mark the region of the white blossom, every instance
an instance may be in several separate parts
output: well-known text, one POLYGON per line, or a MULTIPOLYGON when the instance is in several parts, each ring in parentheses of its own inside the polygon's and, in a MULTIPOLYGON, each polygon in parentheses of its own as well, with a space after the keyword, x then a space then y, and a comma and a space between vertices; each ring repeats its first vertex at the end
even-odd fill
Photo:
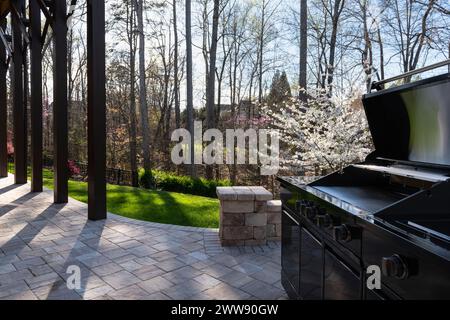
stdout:
POLYGON ((338 170, 351 163, 362 161, 371 150, 372 144, 365 115, 361 108, 352 107, 351 102, 356 100, 353 96, 344 99, 330 98, 322 91, 308 91, 308 98, 306 103, 293 98, 275 106, 263 106, 264 115, 271 118, 271 122, 274 127, 280 130, 280 138, 282 145, 280 152, 280 163, 283 168, 287 168, 304 171, 305 168, 312 166, 327 171, 338 170))

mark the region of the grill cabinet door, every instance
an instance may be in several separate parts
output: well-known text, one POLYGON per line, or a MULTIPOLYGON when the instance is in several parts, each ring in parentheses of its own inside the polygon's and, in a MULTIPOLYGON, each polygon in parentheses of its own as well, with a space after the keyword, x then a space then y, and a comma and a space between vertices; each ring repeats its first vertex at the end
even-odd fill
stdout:
POLYGON ((281 249, 282 255, 282 279, 283 285, 290 297, 296 299, 299 293, 300 264, 299 260, 300 256, 300 226, 297 220, 283 209, 282 220, 282 245, 281 249))
POLYGON ((361 282, 359 276, 357 275, 343 262, 332 252, 326 248, 325 253, 324 287, 324 299, 329 300, 357 300, 361 299, 361 282))
POLYGON ((316 239, 306 228, 302 227, 301 230, 301 244, 300 267, 300 298, 306 300, 322 300, 322 292, 323 260, 323 248, 319 240, 316 239))

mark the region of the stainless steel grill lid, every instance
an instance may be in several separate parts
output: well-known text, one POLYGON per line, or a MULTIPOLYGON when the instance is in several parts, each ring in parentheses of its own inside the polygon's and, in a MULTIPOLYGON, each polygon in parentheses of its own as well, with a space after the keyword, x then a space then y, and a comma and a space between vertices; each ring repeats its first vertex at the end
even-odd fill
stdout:
POLYGON ((418 162, 436 165, 450 166, 450 73, 443 75, 368 94, 363 97, 363 103, 376 151, 373 156, 404 161, 418 162))

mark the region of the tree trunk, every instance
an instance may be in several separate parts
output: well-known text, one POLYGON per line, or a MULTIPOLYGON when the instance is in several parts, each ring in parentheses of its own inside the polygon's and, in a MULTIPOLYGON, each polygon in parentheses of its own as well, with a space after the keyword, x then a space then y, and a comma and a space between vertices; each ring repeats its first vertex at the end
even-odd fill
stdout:
MULTIPOLYGON (((415 70, 417 67, 422 50, 426 42, 427 24, 427 20, 435 4, 436 0, 429 0, 426 10, 421 19, 421 31, 418 37, 411 50, 411 53, 408 71, 415 70), (414 52, 414 47, 417 47, 416 51, 414 52)), ((407 82, 410 82, 411 77, 406 77, 407 82)))
POLYGON ((345 0, 335 0, 332 19, 332 29, 330 41, 330 45, 329 60, 327 68, 328 70, 328 78, 327 82, 328 88, 328 95, 331 96, 332 94, 334 76, 335 64, 335 56, 337 40, 337 36, 340 16, 342 12, 345 2, 345 0))
MULTIPOLYGON (((171 108, 171 103, 169 103, 169 91, 170 73, 171 71, 169 66, 165 66, 164 84, 164 99, 163 97, 164 112, 162 116, 164 117, 163 126, 163 138, 165 142, 163 144, 163 151, 166 155, 166 159, 170 159, 170 146, 168 142, 171 137, 170 130, 171 108)), ((170 162, 166 167, 166 168, 170 168, 170 162)))
POLYGON ((209 73, 206 91, 207 97, 206 105, 207 119, 207 128, 215 128, 215 110, 214 106, 215 100, 215 82, 216 66, 217 54, 218 32, 219 13, 220 7, 220 0, 214 0, 214 6, 213 21, 211 43, 209 58, 209 73))
MULTIPOLYGON (((135 85, 135 44, 133 32, 134 26, 134 10, 132 2, 129 9, 127 9, 129 23, 128 28, 129 53, 130 73, 130 102, 129 100, 130 108, 130 147, 130 167, 132 172, 137 172, 137 153, 136 122, 137 124, 136 115, 136 108, 135 85)), ((133 186, 137 186, 138 182, 133 175, 132 182, 133 186)))
POLYGON ((137 18, 139 37, 139 97, 140 113, 141 127, 143 139, 142 144, 143 155, 144 169, 147 172, 151 172, 150 145, 150 135, 148 113, 147 96, 145 64, 145 39, 143 17, 143 0, 134 0, 137 8, 137 18))
POLYGON ((179 57, 178 46, 178 41, 177 18, 177 6, 176 0, 173 0, 173 16, 174 38, 174 92, 175 112, 176 128, 180 128, 181 126, 180 106, 179 85, 179 74, 178 61, 179 57))
MULTIPOLYGON (((258 99, 259 107, 257 108, 261 108, 261 106, 263 98, 263 54, 264 48, 265 16, 265 1, 263 1, 263 8, 261 20, 261 27, 259 36, 259 40, 258 71, 259 69, 258 76, 259 88, 258 99)), ((259 111, 258 109, 258 113, 259 115, 259 111)))
MULTIPOLYGON (((226 41, 225 43, 226 37, 224 36, 223 35, 222 40, 222 48, 224 55, 220 69, 220 71, 216 70, 217 83, 218 89, 217 110, 216 118, 215 120, 217 125, 219 124, 221 111, 221 103, 222 87, 222 83, 224 78, 224 74, 227 63, 227 60, 229 56, 229 52, 227 52, 226 47, 226 41)), ((225 36, 226 31, 225 27, 222 31, 225 36)))
MULTIPOLYGON (((300 53, 299 76, 299 89, 302 89, 306 91, 307 85, 307 39, 308 35, 307 24, 307 0, 301 0, 300 5, 300 53)), ((306 96, 305 92, 300 91, 299 96, 301 100, 306 100, 306 96)))
POLYGON ((192 50, 191 9, 191 0, 186 0, 186 65, 187 69, 186 69, 187 103, 187 128, 191 135, 190 160, 191 158, 190 173, 192 177, 196 177, 196 170, 194 162, 194 123, 193 100, 193 85, 192 50))
MULTIPOLYGON (((206 90, 207 98, 206 104, 207 122, 207 128, 211 129, 215 128, 215 81, 216 67, 217 53, 218 33, 218 29, 220 5, 220 0, 214 0, 214 4, 213 21, 211 43, 209 59, 209 74, 207 86, 206 90)), ((206 179, 213 179, 213 167, 209 165, 206 168, 206 179)))
POLYGON ((367 0, 365 0, 360 5, 362 12, 363 27, 364 43, 364 49, 362 57, 362 63, 363 69, 366 75, 366 88, 367 92, 370 92, 371 88, 372 81, 373 65, 372 44, 367 23, 367 17, 368 5, 367 0))
POLYGON ((208 46, 209 48, 208 42, 209 34, 208 15, 209 17, 208 10, 208 1, 210 0, 203 0, 202 23, 202 50, 205 67, 205 84, 209 84, 209 55, 208 46))
POLYGON ((379 47, 379 51, 380 67, 380 78, 383 79, 385 78, 384 61, 384 48, 382 39, 381 34, 380 28, 378 28, 377 31, 379 47))

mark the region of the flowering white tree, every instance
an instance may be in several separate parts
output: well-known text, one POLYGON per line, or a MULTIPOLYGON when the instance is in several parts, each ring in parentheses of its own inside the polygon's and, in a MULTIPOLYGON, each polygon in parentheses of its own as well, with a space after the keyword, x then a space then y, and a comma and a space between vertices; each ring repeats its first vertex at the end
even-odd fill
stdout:
POLYGON ((352 107, 351 102, 356 100, 350 98, 344 99, 330 98, 323 92, 308 91, 308 98, 306 103, 294 98, 288 99, 284 102, 275 106, 267 106, 263 108, 265 116, 270 117, 272 125, 280 131, 280 138, 282 145, 280 152, 280 162, 283 169, 297 170, 312 166, 326 171, 338 170, 351 163, 363 160, 366 155, 371 152, 372 144, 365 115, 361 108, 352 107))

